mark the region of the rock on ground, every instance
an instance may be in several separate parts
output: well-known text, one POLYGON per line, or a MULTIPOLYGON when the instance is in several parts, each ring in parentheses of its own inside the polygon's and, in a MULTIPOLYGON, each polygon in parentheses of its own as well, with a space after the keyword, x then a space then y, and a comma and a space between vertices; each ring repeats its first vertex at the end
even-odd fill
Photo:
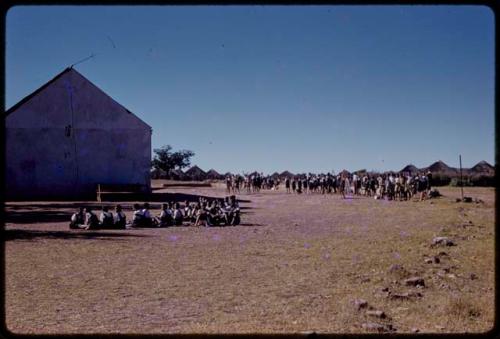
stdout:
POLYGON ((386 319, 386 315, 383 311, 377 310, 368 310, 367 312, 366 310, 366 315, 375 317, 384 319, 385 317, 386 319))
POLYGON ((410 286, 416 286, 420 285, 421 286, 425 286, 424 279, 420 277, 412 277, 404 280, 405 284, 405 285, 410 286))
POLYGON ((358 310, 362 308, 366 308, 368 306, 368 302, 366 300, 362 299, 355 299, 354 302, 355 305, 358 310))
POLYGON ((455 244, 452 240, 447 237, 435 237, 434 239, 433 237, 432 245, 439 245, 454 246, 455 244))
POLYGON ((389 332, 394 331, 394 329, 391 324, 386 325, 378 323, 375 323, 370 322, 366 323, 363 323, 362 326, 364 329, 381 332, 389 332))

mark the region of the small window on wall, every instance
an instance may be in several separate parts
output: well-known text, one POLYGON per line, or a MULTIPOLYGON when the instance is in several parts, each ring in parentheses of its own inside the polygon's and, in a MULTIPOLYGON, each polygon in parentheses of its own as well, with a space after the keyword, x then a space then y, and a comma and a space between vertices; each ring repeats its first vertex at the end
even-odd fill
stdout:
POLYGON ((66 137, 70 137, 71 135, 71 125, 69 125, 65 127, 65 135, 66 137))

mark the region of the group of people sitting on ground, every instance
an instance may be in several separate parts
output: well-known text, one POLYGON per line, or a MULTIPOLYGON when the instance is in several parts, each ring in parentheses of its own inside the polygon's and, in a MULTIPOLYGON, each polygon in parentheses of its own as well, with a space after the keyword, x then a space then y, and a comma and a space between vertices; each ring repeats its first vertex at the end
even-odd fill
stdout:
POLYGON ((132 227, 158 227, 181 226, 185 224, 197 226, 234 226, 239 225, 241 221, 240 214, 240 208, 235 196, 233 195, 222 199, 215 199, 209 200, 200 196, 198 203, 190 203, 186 200, 182 209, 179 202, 162 203, 160 215, 154 217, 150 211, 150 206, 147 202, 142 205, 138 204, 133 204, 133 216, 131 221, 127 223, 125 214, 123 213, 121 205, 116 205, 114 215, 107 206, 103 206, 99 217, 93 212, 91 207, 81 208, 71 216, 70 229, 125 229, 127 226, 132 227))
POLYGON ((71 216, 70 226, 69 224, 70 229, 85 229, 89 230, 94 229, 126 229, 126 217, 122 209, 121 205, 116 205, 115 210, 115 214, 112 213, 107 206, 103 206, 99 217, 93 212, 91 207, 80 207, 78 211, 71 216))

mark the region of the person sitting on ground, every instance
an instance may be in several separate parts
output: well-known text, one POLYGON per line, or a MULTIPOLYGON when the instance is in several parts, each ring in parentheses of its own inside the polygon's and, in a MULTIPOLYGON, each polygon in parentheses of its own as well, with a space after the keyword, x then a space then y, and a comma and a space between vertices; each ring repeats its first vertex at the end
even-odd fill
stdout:
POLYGON ((99 227, 99 221, 97 217, 92 211, 91 207, 86 207, 85 210, 86 214, 85 229, 87 230, 91 230, 98 229, 99 227))
POLYGON ((165 227, 172 226, 173 224, 173 217, 172 212, 170 208, 170 203, 165 203, 167 204, 162 204, 162 210, 160 214, 158 222, 160 228, 161 227, 165 227))
POLYGON ((181 226, 183 222, 184 217, 179 203, 177 203, 179 202, 175 203, 175 207, 173 213, 173 217, 174 225, 179 226, 181 226))
POLYGON ((156 226, 158 225, 156 221, 157 220, 154 220, 149 209, 150 209, 150 206, 147 202, 143 204, 142 215, 143 213, 143 223, 144 227, 151 227, 156 226))
POLYGON ((81 226, 85 224, 85 217, 84 208, 82 207, 80 207, 78 212, 76 212, 71 216, 71 220, 69 226, 70 229, 79 229, 80 227, 81 226))
POLYGON ((140 205, 136 203, 133 206, 134 211, 133 214, 132 226, 135 227, 143 227, 144 221, 144 216, 143 211, 140 206, 140 205))
POLYGON ((190 203, 186 205, 184 209, 184 221, 189 222, 187 223, 192 224, 193 222, 192 216, 193 218, 194 205, 190 203))
POLYGON ((102 210, 99 217, 100 225, 101 228, 105 229, 109 229, 114 228, 114 220, 113 215, 109 210, 108 206, 102 206, 102 210))
MULTIPOLYGON (((236 213, 239 214, 239 207, 234 196, 232 196, 230 201, 229 202, 229 204, 225 205, 221 210, 222 214, 222 218, 226 226, 228 226, 233 225, 235 221, 236 222, 239 217, 235 220, 235 217, 236 213)), ((228 199, 229 200, 229 196, 228 199)))
POLYGON ((224 198, 223 207, 229 207, 230 205, 230 201, 228 196, 227 196, 224 198))
POLYGON ((122 206, 118 204, 115 208, 114 221, 114 227, 118 229, 125 229, 126 227, 126 217, 123 211, 122 210, 122 206))
POLYGON ((235 196, 233 195, 230 200, 231 202, 230 208, 231 208, 232 219, 230 221, 230 225, 235 226, 240 224, 240 208, 235 196))
POLYGON ((218 226, 220 222, 220 217, 218 205, 216 201, 217 200, 213 200, 207 210, 208 212, 208 220, 209 224, 214 226, 218 226))
POLYGON ((208 227, 210 226, 208 222, 208 212, 207 214, 205 203, 201 204, 203 205, 197 205, 197 210, 196 217, 195 226, 201 226, 203 223, 203 226, 208 227))
POLYGON ((184 203, 183 214, 186 218, 189 213, 190 209, 190 205, 188 201, 186 200, 184 203))

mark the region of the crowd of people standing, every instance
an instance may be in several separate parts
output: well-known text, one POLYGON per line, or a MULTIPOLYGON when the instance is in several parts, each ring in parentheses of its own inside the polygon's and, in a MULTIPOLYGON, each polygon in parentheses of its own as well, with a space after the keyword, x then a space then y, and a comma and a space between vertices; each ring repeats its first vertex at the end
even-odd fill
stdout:
MULTIPOLYGON (((343 173, 335 175, 331 173, 323 174, 316 174, 312 173, 285 177, 283 181, 286 193, 307 194, 317 193, 326 194, 340 194, 342 198, 351 195, 372 197, 376 199, 399 200, 408 200, 416 197, 420 200, 425 200, 431 191, 432 177, 431 172, 418 172, 413 175, 409 173, 362 174, 348 173, 343 173)), ((226 192, 240 195, 242 187, 246 193, 258 193, 262 189, 279 190, 282 181, 279 177, 265 176, 261 174, 241 175, 226 176, 226 192)))

